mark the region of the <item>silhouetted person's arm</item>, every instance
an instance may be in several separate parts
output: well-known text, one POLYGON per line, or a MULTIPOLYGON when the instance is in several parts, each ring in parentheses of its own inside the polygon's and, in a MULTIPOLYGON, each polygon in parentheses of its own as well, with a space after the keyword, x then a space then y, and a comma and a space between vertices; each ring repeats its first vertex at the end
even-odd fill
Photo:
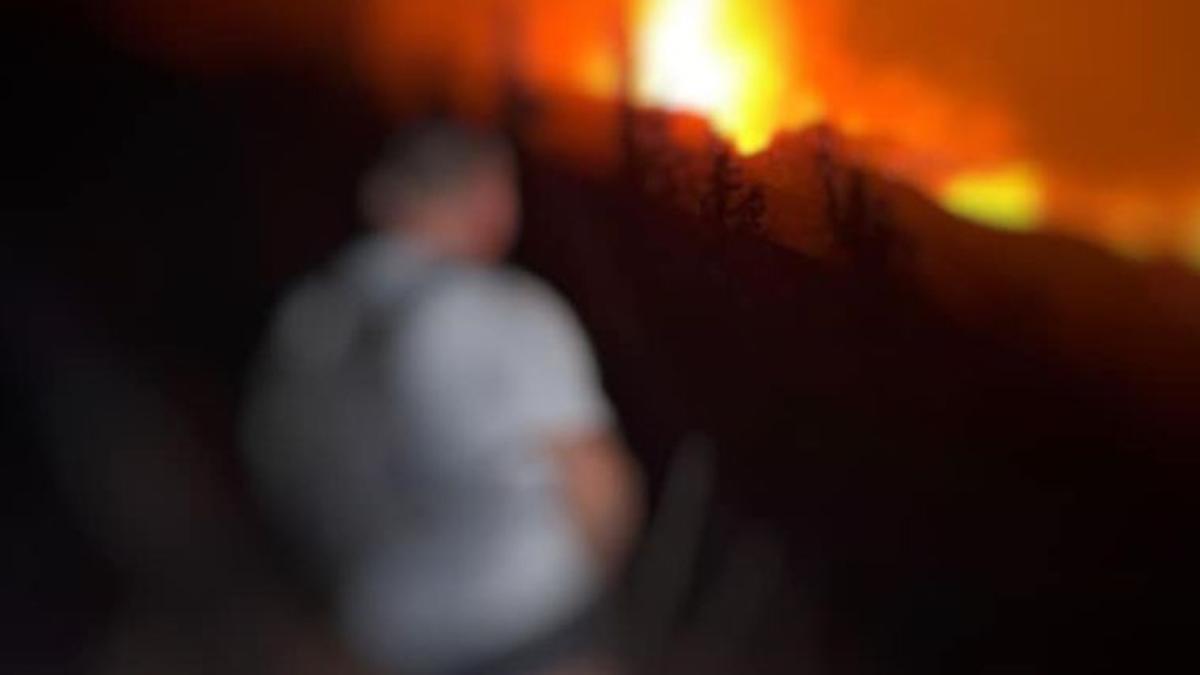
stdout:
POLYGON ((611 572, 625 561, 638 530, 644 511, 641 476, 622 441, 611 430, 556 435, 547 445, 547 450, 558 468, 563 494, 574 521, 604 570, 611 572))

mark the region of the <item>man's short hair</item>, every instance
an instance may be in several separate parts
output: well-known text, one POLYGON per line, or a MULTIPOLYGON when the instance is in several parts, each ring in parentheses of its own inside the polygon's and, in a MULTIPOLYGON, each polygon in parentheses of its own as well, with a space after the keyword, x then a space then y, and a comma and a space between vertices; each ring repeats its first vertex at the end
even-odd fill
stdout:
POLYGON ((475 169, 483 162, 511 162, 514 154, 508 143, 500 136, 450 122, 438 121, 416 124, 398 133, 386 143, 380 157, 364 178, 360 196, 364 216, 374 224, 395 216, 416 199, 455 189, 475 169))

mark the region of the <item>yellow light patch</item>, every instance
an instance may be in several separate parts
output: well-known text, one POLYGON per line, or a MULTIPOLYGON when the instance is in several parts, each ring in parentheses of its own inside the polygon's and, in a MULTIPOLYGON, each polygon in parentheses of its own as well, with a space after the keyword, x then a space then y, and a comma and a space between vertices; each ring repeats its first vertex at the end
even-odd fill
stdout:
POLYGON ((801 96, 793 87, 783 68, 789 57, 784 55, 785 37, 781 30, 777 4, 771 0, 646 0, 636 35, 635 97, 642 103, 704 114, 741 154, 751 154, 767 147, 776 132, 784 128, 798 128, 820 118, 820 107, 813 96, 801 96))
POLYGON ((943 186, 939 195, 939 200, 943 207, 954 214, 1006 231, 1025 232, 1035 229, 1042 215, 1043 207, 1043 191, 1039 177, 1032 167, 1022 164, 984 172, 967 172, 954 177, 943 186))

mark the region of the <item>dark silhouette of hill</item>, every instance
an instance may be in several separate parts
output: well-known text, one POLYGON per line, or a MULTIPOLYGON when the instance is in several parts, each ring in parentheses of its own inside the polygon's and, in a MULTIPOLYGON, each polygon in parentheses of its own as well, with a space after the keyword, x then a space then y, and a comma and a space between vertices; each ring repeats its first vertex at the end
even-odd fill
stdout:
POLYGON ((742 648, 793 655, 774 629, 810 615, 780 608, 820 603, 820 643, 835 672, 858 672, 864 660, 884 672, 973 672, 1009 667, 1025 672, 1096 672, 1145 666, 1147 654, 1173 646, 1183 626, 1170 619, 1177 585, 1188 581, 1183 550, 1194 520, 1197 431, 1190 422, 1200 391, 1196 313, 1200 283, 1187 271, 1133 263, 1058 235, 1004 235, 950 216, 910 189, 835 157, 822 157, 812 134, 780 139, 771 151, 740 166, 740 181, 764 184, 769 222, 764 233, 714 219, 711 210, 670 199, 648 198, 636 184, 578 181, 533 160, 527 192, 534 198, 524 258, 562 286, 581 306, 602 348, 611 383, 634 438, 657 467, 666 443, 695 427, 717 440, 721 508, 735 513, 717 539, 765 522, 787 545, 791 588, 760 609, 761 643, 742 648), (839 194, 831 199, 821 171, 828 170, 839 194), (763 175, 789 167, 796 182, 763 175), (778 204, 798 203, 804 208, 779 214, 778 204), (799 233, 779 233, 788 218, 799 233))

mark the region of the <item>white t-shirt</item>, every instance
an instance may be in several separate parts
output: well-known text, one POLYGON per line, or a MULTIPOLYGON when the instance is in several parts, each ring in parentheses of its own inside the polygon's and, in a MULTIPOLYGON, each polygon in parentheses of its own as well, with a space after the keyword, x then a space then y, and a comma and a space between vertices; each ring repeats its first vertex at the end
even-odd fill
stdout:
POLYGON ((566 304, 545 285, 515 270, 473 267, 435 260, 397 238, 375 237, 354 245, 324 274, 304 282, 281 306, 251 390, 245 418, 247 462, 272 515, 309 556, 333 590, 342 627, 353 648, 380 665, 420 672, 447 669, 513 648, 568 619, 590 602, 599 588, 596 571, 575 527, 569 522, 554 465, 544 451, 546 438, 557 433, 605 429, 613 423, 584 335, 566 304))

